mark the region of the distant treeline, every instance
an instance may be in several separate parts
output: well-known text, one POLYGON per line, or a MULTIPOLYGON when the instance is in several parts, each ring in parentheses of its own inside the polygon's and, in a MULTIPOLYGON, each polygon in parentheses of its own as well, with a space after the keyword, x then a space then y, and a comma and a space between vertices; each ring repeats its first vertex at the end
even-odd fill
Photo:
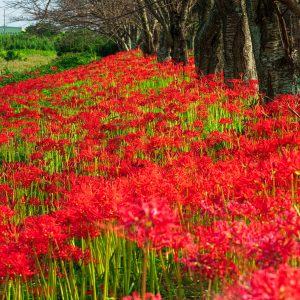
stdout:
POLYGON ((24 49, 45 50, 55 50, 55 41, 53 38, 34 36, 36 35, 32 35, 25 33, 19 33, 21 34, 14 35, 10 35, 0 34, 0 49, 7 50, 20 50, 24 49))
POLYGON ((19 50, 28 49, 41 50, 56 51, 59 56, 68 53, 84 53, 93 54, 99 57, 103 57, 112 54, 116 53, 118 49, 116 44, 110 40, 89 30, 84 30, 80 29, 63 32, 57 30, 53 30, 50 26, 44 25, 43 30, 42 30, 36 26, 31 26, 26 29, 26 31, 16 35, 8 35, 0 34, 0 50, 19 50))
POLYGON ((59 56, 66 53, 92 53, 98 56, 103 57, 112 54, 116 53, 118 50, 116 43, 104 37, 89 30, 85 29, 79 29, 75 30, 71 30, 63 33, 59 35, 55 42, 55 50, 59 56))

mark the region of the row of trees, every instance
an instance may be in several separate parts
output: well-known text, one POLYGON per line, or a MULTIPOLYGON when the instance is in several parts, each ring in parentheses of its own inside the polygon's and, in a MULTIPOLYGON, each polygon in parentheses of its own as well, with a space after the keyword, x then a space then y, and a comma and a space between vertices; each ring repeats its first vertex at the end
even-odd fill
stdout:
POLYGON ((38 0, 12 0, 9 4, 22 8, 28 18, 32 20, 52 22, 66 28, 82 27, 91 29, 114 40, 121 50, 129 50, 139 46, 146 55, 157 53, 159 61, 171 59, 178 63, 187 63, 188 45, 193 45, 195 62, 200 74, 220 73, 224 69, 225 79, 229 85, 233 78, 258 79, 260 91, 271 98, 276 94, 287 93, 299 93, 300 86, 300 0, 38 0))

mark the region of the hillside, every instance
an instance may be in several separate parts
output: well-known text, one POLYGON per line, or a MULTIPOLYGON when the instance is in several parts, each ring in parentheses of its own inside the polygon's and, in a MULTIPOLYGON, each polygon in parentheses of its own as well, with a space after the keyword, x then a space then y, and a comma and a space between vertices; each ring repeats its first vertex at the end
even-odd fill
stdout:
POLYGON ((17 83, 0 88, 0 229, 0 294, 3 299, 123 299, 148 299, 300 299, 299 253, 300 141, 300 100, 299 96, 280 96, 272 103, 262 106, 256 91, 256 82, 247 83, 235 80, 233 89, 226 88, 220 75, 197 78, 192 61, 185 67, 167 62, 157 65, 155 57, 144 57, 136 51, 117 54, 78 68, 17 83))

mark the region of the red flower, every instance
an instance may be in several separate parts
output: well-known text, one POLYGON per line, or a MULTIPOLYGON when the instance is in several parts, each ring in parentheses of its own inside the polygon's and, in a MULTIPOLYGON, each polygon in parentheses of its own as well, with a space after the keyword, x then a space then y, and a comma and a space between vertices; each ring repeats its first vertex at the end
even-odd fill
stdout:
POLYGON ((175 242, 176 238, 179 238, 180 230, 178 219, 176 213, 167 205, 166 199, 152 196, 143 198, 145 197, 134 199, 119 209, 120 222, 124 226, 129 237, 138 242, 139 246, 143 247, 150 244, 154 248, 158 249, 169 246, 170 248, 175 242))
POLYGON ((227 290, 223 295, 216 298, 216 300, 233 300, 237 299, 246 300, 293 300, 300 299, 300 270, 289 266, 284 264, 279 266, 278 270, 271 268, 263 270, 260 270, 252 274, 250 278, 227 290))
MULTIPOLYGON (((151 293, 146 293, 145 295, 145 299, 148 300, 162 300, 162 298, 160 294, 157 294, 155 295, 151 293)), ((121 299, 123 300, 140 300, 142 299, 140 295, 136 292, 134 292, 132 296, 126 296, 121 299)))

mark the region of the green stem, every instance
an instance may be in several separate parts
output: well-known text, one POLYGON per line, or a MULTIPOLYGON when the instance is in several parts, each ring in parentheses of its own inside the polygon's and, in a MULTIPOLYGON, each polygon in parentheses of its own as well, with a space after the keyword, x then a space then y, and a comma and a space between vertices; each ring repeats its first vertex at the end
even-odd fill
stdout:
POLYGON ((110 246, 110 235, 108 232, 106 242, 106 248, 105 263, 105 267, 104 284, 104 291, 103 300, 106 300, 108 296, 108 282, 109 268, 110 254, 109 256, 110 246))
POLYGON ((142 280, 142 300, 146 300, 146 292, 147 274, 147 267, 149 251, 149 247, 147 244, 143 252, 144 256, 143 257, 143 263, 142 280))

